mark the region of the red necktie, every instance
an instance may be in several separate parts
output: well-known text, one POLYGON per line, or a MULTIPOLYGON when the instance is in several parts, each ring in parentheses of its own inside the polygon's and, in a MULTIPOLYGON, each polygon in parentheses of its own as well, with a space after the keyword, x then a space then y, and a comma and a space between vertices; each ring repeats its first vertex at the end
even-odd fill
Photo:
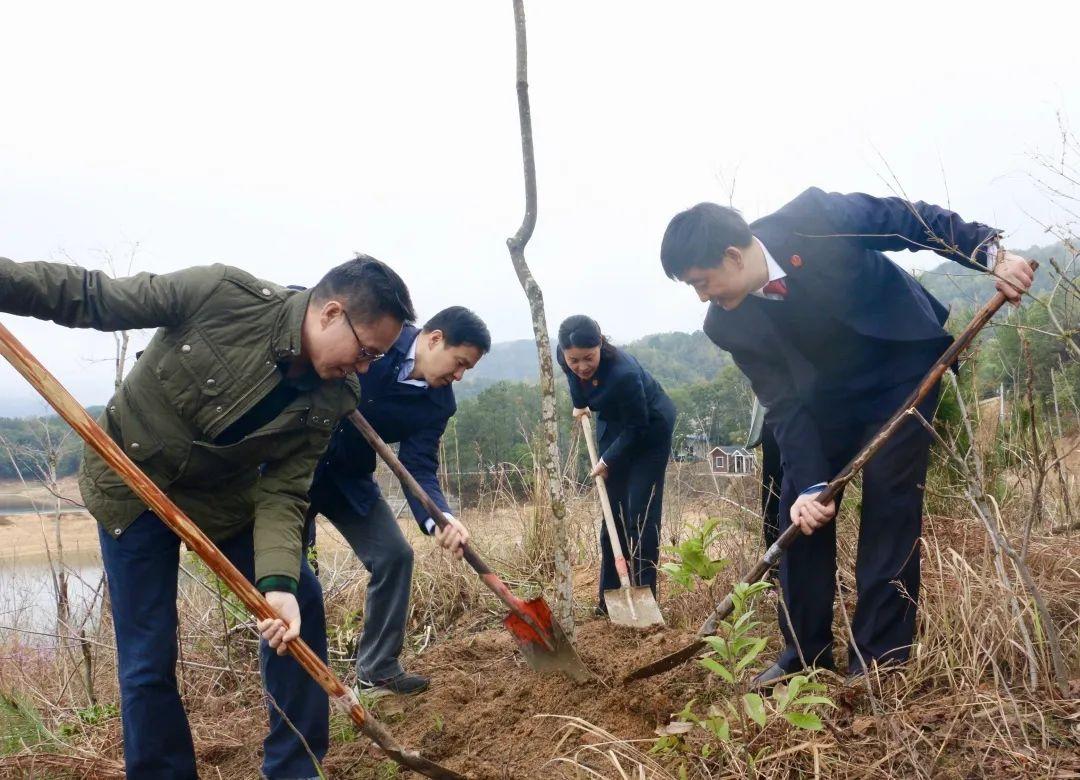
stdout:
POLYGON ((785 281, 782 279, 778 279, 768 282, 762 289, 762 293, 766 295, 777 295, 781 297, 786 297, 788 290, 785 281))

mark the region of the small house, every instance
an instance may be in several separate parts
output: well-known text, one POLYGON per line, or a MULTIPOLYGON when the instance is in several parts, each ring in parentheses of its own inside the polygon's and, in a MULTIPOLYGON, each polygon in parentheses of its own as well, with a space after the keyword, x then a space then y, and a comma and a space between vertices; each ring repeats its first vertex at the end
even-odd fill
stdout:
POLYGON ((708 458, 711 472, 715 475, 747 475, 753 473, 756 463, 754 454, 744 447, 736 446, 716 446, 711 449, 708 458))

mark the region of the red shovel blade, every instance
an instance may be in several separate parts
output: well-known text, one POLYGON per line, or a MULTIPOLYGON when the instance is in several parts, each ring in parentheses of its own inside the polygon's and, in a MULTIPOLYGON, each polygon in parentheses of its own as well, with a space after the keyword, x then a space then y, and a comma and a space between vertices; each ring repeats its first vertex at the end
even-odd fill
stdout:
POLYGON ((578 682, 592 679, 593 675, 582 662, 558 622, 554 620, 550 608, 542 597, 518 603, 522 611, 535 623, 535 627, 512 611, 503 620, 503 624, 512 634, 528 664, 535 670, 542 672, 562 672, 578 682), (537 628, 544 633, 538 633, 537 628))
POLYGON ((554 645, 552 627, 554 620, 549 607, 542 596, 528 601, 520 601, 517 606, 532 619, 534 626, 512 611, 508 613, 503 621, 504 626, 509 630, 519 644, 535 644, 550 650, 554 645))

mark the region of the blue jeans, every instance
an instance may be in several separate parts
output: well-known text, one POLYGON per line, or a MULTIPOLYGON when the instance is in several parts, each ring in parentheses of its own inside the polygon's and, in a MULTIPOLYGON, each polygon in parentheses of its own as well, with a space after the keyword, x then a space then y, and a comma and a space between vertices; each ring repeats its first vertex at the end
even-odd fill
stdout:
MULTIPOLYGON (((130 780, 186 780, 197 777, 192 737, 178 691, 176 677, 178 620, 176 606, 180 540, 152 511, 145 511, 117 538, 98 527, 103 563, 108 583, 116 637, 126 773, 130 780)), ((268 696, 269 732, 264 741, 263 775, 274 780, 316 776, 318 771, 303 743, 281 715, 281 711, 302 736, 312 754, 321 762, 328 748, 328 696, 291 656, 279 656, 263 641, 260 648, 260 669, 268 696)), ((304 559, 297 593, 301 614, 301 636, 324 662, 328 656, 321 585, 304 559)), ((250 581, 254 575, 253 534, 249 529, 218 544, 220 550, 250 581)))

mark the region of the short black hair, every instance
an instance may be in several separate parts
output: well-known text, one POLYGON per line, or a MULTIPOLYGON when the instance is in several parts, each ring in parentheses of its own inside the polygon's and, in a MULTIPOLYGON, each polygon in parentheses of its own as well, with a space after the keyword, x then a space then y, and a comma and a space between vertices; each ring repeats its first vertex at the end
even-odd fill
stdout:
POLYGON ((664 271, 670 278, 681 281, 686 273, 693 267, 708 268, 719 266, 728 247, 747 247, 752 242, 752 234, 746 221, 737 210, 704 201, 678 214, 670 221, 663 238, 661 248, 661 261, 664 271))
POLYGON ((312 298, 317 301, 335 299, 341 302, 353 320, 367 324, 386 316, 402 322, 414 321, 416 316, 409 291, 404 281, 388 265, 368 255, 358 254, 353 258, 328 271, 312 290, 312 298))
POLYGON ((599 346, 603 357, 612 357, 617 349, 603 333, 598 323, 587 315, 577 314, 566 318, 560 325, 558 333, 558 343, 560 350, 556 353, 561 365, 565 366, 562 360, 561 351, 570 348, 578 348, 589 349, 599 346))
POLYGON ((437 330, 442 332, 447 346, 454 347, 464 344, 476 347, 484 354, 490 352, 491 338, 487 327, 481 318, 464 306, 451 306, 440 311, 431 317, 423 326, 423 331, 430 332, 437 330))

